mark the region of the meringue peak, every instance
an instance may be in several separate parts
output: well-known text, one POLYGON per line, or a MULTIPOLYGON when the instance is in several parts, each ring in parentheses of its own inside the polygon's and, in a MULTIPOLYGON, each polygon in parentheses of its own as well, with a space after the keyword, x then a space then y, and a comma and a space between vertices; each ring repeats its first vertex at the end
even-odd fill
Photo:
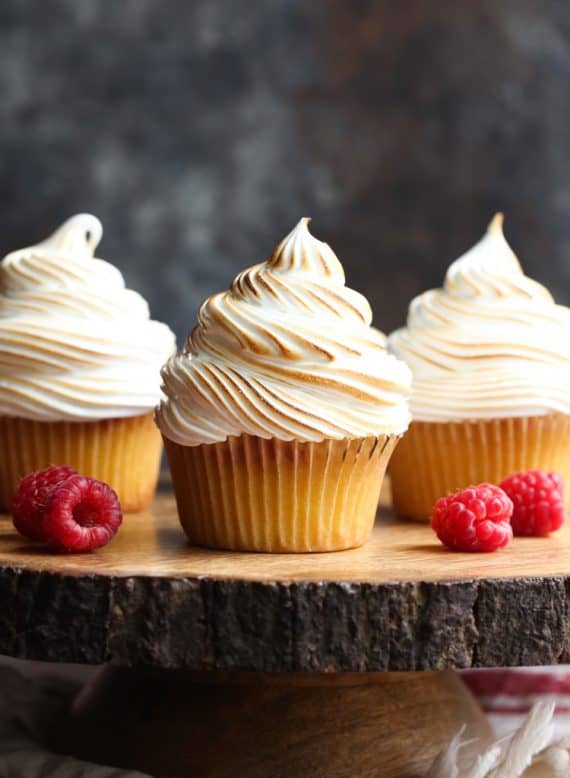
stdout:
POLYGON ((175 348, 175 337, 166 325, 151 320, 147 302, 141 295, 127 288, 118 267, 93 256, 103 232, 100 220, 90 214, 78 214, 65 221, 55 232, 38 244, 12 252, 0 262, 0 414, 44 421, 89 421, 138 415, 150 411, 161 397, 159 368, 175 348))
POLYGON ((275 248, 267 264, 273 271, 296 271, 327 276, 336 276, 344 282, 344 272, 340 262, 328 244, 317 239, 310 233, 309 228, 310 217, 303 217, 285 238, 275 248))
POLYGON ((520 417, 570 412, 570 341, 570 310, 557 304, 544 286, 526 275, 502 232, 503 215, 498 212, 479 242, 451 264, 446 274, 443 288, 430 290, 416 297, 410 305, 407 326, 391 334, 389 344, 394 354, 408 363, 415 375, 411 402, 412 414, 416 420, 433 422, 520 417))
POLYGON ((387 353, 385 336, 371 325, 372 313, 366 297, 345 286, 343 268, 330 247, 312 236, 308 230, 309 219, 304 217, 277 247, 269 260, 240 272, 228 291, 212 295, 200 307, 197 326, 189 333, 184 349, 167 363, 162 372, 164 396, 155 416, 165 438, 185 446, 214 443, 244 434, 287 440, 315 441, 402 433, 409 424, 408 399, 412 375, 406 365, 387 353))
POLYGON ((489 224, 486 231, 490 234, 498 234, 503 235, 504 215, 502 212, 496 212, 489 224))
POLYGON ((96 216, 86 213, 81 213, 73 216, 68 219, 53 233, 40 244, 43 247, 48 247, 58 251, 80 255, 86 254, 93 255, 102 237, 103 231, 102 223, 96 216))

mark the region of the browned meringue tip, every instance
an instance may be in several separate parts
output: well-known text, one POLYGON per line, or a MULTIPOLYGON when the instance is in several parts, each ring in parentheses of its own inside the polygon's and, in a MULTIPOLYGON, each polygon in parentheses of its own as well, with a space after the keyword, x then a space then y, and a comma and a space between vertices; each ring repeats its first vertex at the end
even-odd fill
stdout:
POLYGON ((490 233, 503 233, 504 215, 502 212, 497 212, 493 217, 488 226, 487 231, 490 233))
POLYGON ((267 263, 271 269, 283 271, 292 270, 314 271, 326 276, 336 275, 344 281, 344 272, 340 262, 328 244, 314 237, 307 228, 312 218, 305 216, 300 219, 295 226, 280 242, 275 248, 267 263))

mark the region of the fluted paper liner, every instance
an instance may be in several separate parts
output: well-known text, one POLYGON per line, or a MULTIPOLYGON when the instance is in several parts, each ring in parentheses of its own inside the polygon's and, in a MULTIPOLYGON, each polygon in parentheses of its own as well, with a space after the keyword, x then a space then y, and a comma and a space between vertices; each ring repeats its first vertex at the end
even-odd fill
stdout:
POLYGON ((316 552, 340 550, 358 546, 365 542, 373 526, 381 485, 388 460, 398 440, 394 435, 351 440, 326 440, 318 443, 264 439, 255 436, 241 435, 220 443, 193 446, 183 446, 164 438, 182 525, 191 543, 213 548, 267 552, 316 552))
POLYGON ((43 422, 11 417, 0 417, 0 507, 7 511, 21 478, 31 472, 52 465, 69 464, 80 473, 108 483, 117 493, 124 511, 140 510, 151 500, 156 489, 162 448, 161 436, 154 423, 152 413, 137 416, 89 422, 43 422))
POLYGON ((567 483, 566 501, 570 496, 570 416, 563 414, 552 414, 542 416, 447 423, 413 422, 394 454, 389 467, 394 508, 400 515, 420 520, 428 520, 435 502, 439 498, 464 487, 483 482, 498 484, 502 479, 515 472, 531 469, 543 469, 559 472, 567 483))

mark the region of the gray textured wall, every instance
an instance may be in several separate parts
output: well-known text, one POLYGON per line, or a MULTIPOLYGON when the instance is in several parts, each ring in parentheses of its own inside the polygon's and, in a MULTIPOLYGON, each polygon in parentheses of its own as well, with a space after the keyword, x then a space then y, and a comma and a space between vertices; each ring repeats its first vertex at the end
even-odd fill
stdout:
POLYGON ((100 254, 121 267, 129 284, 149 297, 154 315, 169 322, 181 337, 193 322, 199 300, 226 285, 240 268, 263 258, 300 215, 312 215, 314 232, 330 243, 344 262, 351 285, 368 293, 378 326, 388 330, 402 322, 410 296, 440 280, 447 263, 477 238, 494 209, 505 209, 507 233, 530 273, 551 286, 560 300, 570 304, 570 3, 566 0, 315 1, 291 0, 2 0, 0 7, 0 250, 5 251, 37 240, 73 211, 91 210, 104 221, 105 235, 100 254))

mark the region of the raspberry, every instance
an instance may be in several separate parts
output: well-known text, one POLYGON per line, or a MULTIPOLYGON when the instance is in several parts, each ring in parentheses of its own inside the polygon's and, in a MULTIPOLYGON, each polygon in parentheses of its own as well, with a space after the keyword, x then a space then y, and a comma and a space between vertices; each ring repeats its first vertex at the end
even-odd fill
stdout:
POLYGON ((42 521, 42 531, 44 540, 53 548, 59 551, 84 552, 98 548, 109 542, 116 533, 122 521, 122 511, 117 495, 107 484, 81 475, 73 475, 53 489, 47 504, 42 521))
POLYGON ((514 534, 521 536, 543 536, 558 529, 564 522, 565 516, 563 498, 564 485, 562 477, 557 473, 538 470, 531 470, 526 472, 516 473, 503 480, 500 485, 513 502, 513 507, 512 525, 514 534))
POLYGON ((35 540, 42 540, 41 519, 45 504, 53 488, 69 477, 77 472, 73 467, 65 466, 51 466, 43 470, 34 472, 21 479, 18 490, 12 502, 11 511, 15 528, 25 537, 35 540))
POLYGON ((500 487, 484 483, 477 486, 470 487, 438 500, 434 507, 431 520, 432 527, 443 544, 452 549, 463 551, 479 551, 490 552, 507 545, 513 536, 510 521, 513 509, 513 505, 510 499, 500 487))

